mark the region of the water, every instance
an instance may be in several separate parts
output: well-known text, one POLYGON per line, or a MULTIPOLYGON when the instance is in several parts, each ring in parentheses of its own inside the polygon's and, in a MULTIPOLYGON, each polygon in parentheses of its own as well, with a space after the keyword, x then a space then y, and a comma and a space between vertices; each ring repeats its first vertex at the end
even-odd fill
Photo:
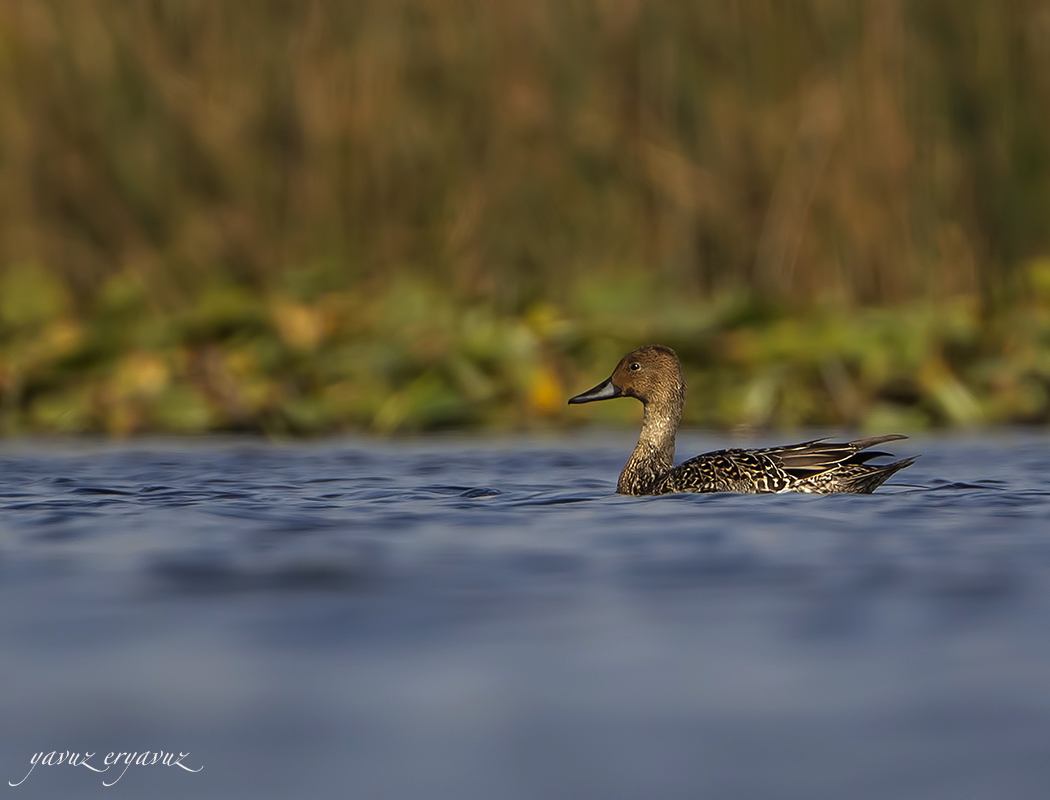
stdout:
MULTIPOLYGON (((0 453, 0 768, 10 797, 282 798, 286 797, 499 798, 1045 798, 1050 776, 1050 437, 1019 433, 894 443, 894 453, 924 456, 874 496, 687 496, 624 499, 612 493, 630 438, 275 445, 245 441, 103 445, 7 444, 0 453), (187 752, 186 769, 136 764, 99 774, 78 766, 37 766, 18 788, 35 752, 93 752, 96 767, 111 752, 187 752)), ((726 442, 683 435, 678 452, 686 456, 726 442)))

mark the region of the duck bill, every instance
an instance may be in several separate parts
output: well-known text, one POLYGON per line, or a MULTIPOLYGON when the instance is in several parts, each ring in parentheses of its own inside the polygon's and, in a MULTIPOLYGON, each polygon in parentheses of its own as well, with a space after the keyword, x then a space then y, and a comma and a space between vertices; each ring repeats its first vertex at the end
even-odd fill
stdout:
POLYGON ((579 404, 615 398, 624 396, 622 390, 612 382, 612 377, 588 391, 573 397, 567 401, 570 404, 579 404))

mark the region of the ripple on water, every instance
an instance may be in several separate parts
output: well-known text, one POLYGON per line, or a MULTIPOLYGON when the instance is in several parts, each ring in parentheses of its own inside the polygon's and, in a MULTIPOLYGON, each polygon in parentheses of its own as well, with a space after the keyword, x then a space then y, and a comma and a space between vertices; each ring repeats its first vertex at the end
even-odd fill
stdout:
MULTIPOLYGON (((199 752, 208 769, 170 788, 142 772, 135 791, 152 796, 329 796, 332 786, 354 786, 362 796, 490 798, 519 793, 537 797, 704 796, 873 797, 1042 797, 1047 775, 1040 731, 1050 730, 1050 439, 1013 434, 906 443, 925 457, 875 496, 719 495, 625 498, 613 492, 629 440, 557 442, 278 445, 207 442, 192 445, 9 448, 0 457, 0 633, 6 642, 3 764, 21 764, 41 748, 86 746, 118 750, 148 739, 199 752)), ((32 777, 26 796, 84 796, 94 784, 53 770, 32 777)), ((695 438, 680 445, 683 454, 712 448, 695 438)))

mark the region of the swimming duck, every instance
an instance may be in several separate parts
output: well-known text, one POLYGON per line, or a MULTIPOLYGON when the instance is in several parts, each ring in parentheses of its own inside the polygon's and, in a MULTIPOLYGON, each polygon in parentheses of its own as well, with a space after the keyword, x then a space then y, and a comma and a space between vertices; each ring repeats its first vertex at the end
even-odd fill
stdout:
POLYGON ((639 347, 622 358, 610 378, 590 390, 569 399, 570 405, 622 397, 635 397, 643 403, 644 413, 640 439, 619 477, 617 492, 629 495, 649 495, 690 492, 778 493, 782 492, 829 493, 871 493, 894 473, 913 464, 914 456, 878 466, 866 463, 871 459, 891 454, 866 449, 875 445, 908 437, 894 434, 836 443, 820 439, 790 445, 757 449, 730 449, 705 453, 673 467, 676 433, 681 421, 686 389, 680 362, 673 350, 664 346, 654 345, 639 347))

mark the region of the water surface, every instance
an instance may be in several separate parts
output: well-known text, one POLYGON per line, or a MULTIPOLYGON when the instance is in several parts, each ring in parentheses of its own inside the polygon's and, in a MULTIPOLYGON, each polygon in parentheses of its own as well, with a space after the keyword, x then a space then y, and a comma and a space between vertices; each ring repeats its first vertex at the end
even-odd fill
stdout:
MULTIPOLYGON (((632 444, 628 436, 544 440, 435 440, 388 445, 363 440, 294 446, 242 440, 100 444, 9 443, 0 452, 0 766, 9 796, 256 798, 278 797, 503 798, 1045 798, 1050 775, 1050 437, 1025 431, 894 443, 896 454, 924 456, 874 496, 683 496, 629 499, 614 494, 616 475, 632 444), (40 766, 17 788, 35 751, 96 751, 183 751, 197 772, 133 765, 113 787, 85 768, 40 766)), ((727 442, 688 434, 679 441, 683 457, 727 442)))

